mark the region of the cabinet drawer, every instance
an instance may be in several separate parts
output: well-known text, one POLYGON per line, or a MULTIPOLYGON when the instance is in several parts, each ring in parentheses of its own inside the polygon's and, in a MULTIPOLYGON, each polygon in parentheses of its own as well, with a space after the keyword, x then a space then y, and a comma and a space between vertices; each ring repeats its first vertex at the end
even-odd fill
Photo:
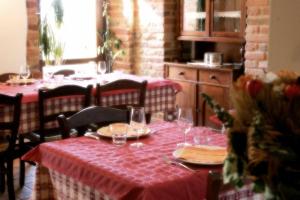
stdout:
POLYGON ((169 76, 168 78, 177 80, 190 81, 197 81, 197 71, 196 69, 192 69, 177 67, 169 67, 169 76))
POLYGON ((204 71, 199 71, 200 82, 204 82, 216 84, 227 85, 231 85, 232 79, 232 74, 231 72, 223 71, 208 71, 202 70, 204 71))

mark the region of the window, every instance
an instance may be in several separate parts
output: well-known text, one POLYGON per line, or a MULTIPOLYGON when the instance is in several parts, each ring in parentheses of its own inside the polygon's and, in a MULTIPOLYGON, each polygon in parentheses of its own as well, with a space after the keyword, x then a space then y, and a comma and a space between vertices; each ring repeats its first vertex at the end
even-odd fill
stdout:
MULTIPOLYGON (((55 15, 53 3, 56 0, 40 0, 40 19, 42 23, 45 19, 47 21, 52 32, 56 42, 59 42, 62 47, 63 51, 63 59, 66 60, 74 59, 95 58, 97 55, 97 19, 96 8, 97 4, 96 0, 61 0, 61 4, 63 9, 63 22, 60 27, 56 25, 55 19, 55 15)), ((50 54, 50 59, 54 59, 54 56, 50 54)))

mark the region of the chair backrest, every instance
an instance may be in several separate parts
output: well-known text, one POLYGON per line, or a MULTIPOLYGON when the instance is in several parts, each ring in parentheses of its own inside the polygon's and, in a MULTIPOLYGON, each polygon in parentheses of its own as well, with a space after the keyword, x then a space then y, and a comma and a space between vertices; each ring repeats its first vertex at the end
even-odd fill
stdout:
POLYGON ((102 103, 103 93, 121 90, 133 90, 133 92, 137 92, 139 96, 138 99, 138 103, 129 103, 113 105, 112 107, 123 109, 127 109, 127 106, 135 106, 144 107, 145 105, 145 99, 146 93, 147 81, 144 81, 140 82, 127 79, 121 79, 103 85, 97 84, 97 90, 96 95, 97 105, 102 106, 103 106, 102 103))
POLYGON ((7 139, 8 141, 8 146, 7 150, 9 151, 14 149, 18 133, 20 121, 21 106, 22 94, 19 93, 15 95, 17 96, 10 96, 2 94, 0 94, 0 106, 6 106, 2 109, 10 109, 12 114, 11 120, 7 121, 1 121, 0 124, 1 137, 7 139))
POLYGON ((46 123, 56 121, 58 115, 63 114, 66 116, 69 116, 90 105, 91 101, 91 94, 92 86, 90 85, 87 87, 83 87, 75 85, 65 85, 49 90, 39 89, 39 105, 40 127, 41 141, 44 142, 44 132, 46 123), (59 101, 67 101, 62 105, 59 105, 55 102, 56 98, 59 101), (45 108, 51 103, 52 108, 45 108), (77 101, 80 97, 82 101, 77 101), (47 109, 51 109, 48 113, 47 109), (60 100, 57 98, 61 98, 60 100))
POLYGON ((4 74, 0 74, 0 82, 4 83, 5 82, 8 80, 9 80, 9 76, 12 75, 19 75, 16 73, 2 73, 4 74))
POLYGON ((93 125, 95 124, 99 126, 99 127, 107 125, 111 123, 118 122, 128 122, 128 115, 126 110, 124 110, 108 107, 93 106, 86 108, 67 118, 64 114, 58 116, 58 118, 59 126, 63 133, 63 138, 65 138, 69 137, 70 132, 72 129, 76 129, 79 134, 81 135, 89 128, 90 128, 91 123, 93 125))
POLYGON ((69 76, 75 74, 75 71, 70 69, 63 69, 65 70, 60 70, 54 73, 53 75, 60 75, 69 76))

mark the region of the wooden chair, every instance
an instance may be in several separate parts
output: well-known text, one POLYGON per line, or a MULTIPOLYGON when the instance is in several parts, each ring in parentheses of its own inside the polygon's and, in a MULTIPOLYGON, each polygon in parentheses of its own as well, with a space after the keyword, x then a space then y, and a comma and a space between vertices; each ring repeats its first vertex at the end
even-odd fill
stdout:
MULTIPOLYGON (((144 107, 145 105, 146 89, 147 85, 147 81, 145 81, 139 82, 127 79, 121 79, 106 84, 104 85, 97 84, 96 95, 96 102, 98 106, 103 106, 102 101, 104 94, 108 92, 115 92, 119 90, 132 90, 137 92, 139 96, 138 99, 137 103, 127 103, 114 105, 110 106, 116 108, 120 109, 124 109, 127 110, 129 106, 144 107)), ((147 122, 150 122, 151 115, 147 113, 146 118, 147 122)))
POLYGON ((128 120, 128 115, 126 110, 124 110, 108 107, 93 106, 86 108, 67 118, 65 115, 59 115, 58 118, 59 125, 61 130, 65 136, 63 137, 69 137, 69 136, 73 129, 74 129, 81 135, 83 135, 87 129, 88 129, 95 126, 93 125, 96 124, 100 127, 116 122, 127 122, 128 120))
POLYGON ((8 79, 9 81, 9 76, 12 75, 19 75, 16 73, 2 73, 4 74, 0 74, 0 82, 5 83, 8 79))
POLYGON ((53 75, 60 75, 69 76, 75 74, 75 71, 74 70, 64 69, 65 70, 60 70, 54 73, 53 75))
MULTIPOLYGON (((38 132, 29 134, 27 137, 29 139, 33 142, 42 143, 40 142, 51 141, 65 138, 63 134, 59 130, 59 128, 46 128, 46 124, 50 122, 56 122, 57 116, 61 114, 68 116, 72 115, 79 111, 71 108, 66 109, 54 107, 52 109, 53 112, 49 114, 46 107, 48 101, 53 101, 57 98, 62 98, 66 99, 83 97, 83 100, 81 104, 81 109, 89 106, 91 101, 91 94, 92 86, 84 87, 79 86, 75 85, 65 85, 49 90, 39 89, 39 108, 40 124, 40 128, 38 132)), ((72 104, 63 106, 74 106, 73 101, 72 104)))
MULTIPOLYGON (((4 121, 0 122, 0 135, 1 139, 0 144, 0 188, 1 192, 5 192, 5 175, 6 173, 8 191, 9 199, 14 200, 15 199, 13 171, 13 160, 21 157, 22 153, 20 146, 16 144, 18 133, 20 121, 21 104, 22 94, 18 94, 15 96, 8 96, 0 93, 0 105, 12 110, 12 116, 10 122, 4 121), (6 168, 4 167, 6 163, 6 168)), ((22 187, 24 185, 25 171, 25 163, 21 159, 20 164, 20 183, 22 187)))

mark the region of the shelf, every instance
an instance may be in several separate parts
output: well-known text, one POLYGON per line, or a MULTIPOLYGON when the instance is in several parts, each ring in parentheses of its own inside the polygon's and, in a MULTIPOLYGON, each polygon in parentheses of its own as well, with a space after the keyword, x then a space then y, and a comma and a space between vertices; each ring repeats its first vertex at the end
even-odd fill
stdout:
POLYGON ((186 13, 185 16, 187 19, 205 19, 206 17, 206 12, 188 12, 190 13, 186 13))
POLYGON ((241 12, 239 11, 223 11, 221 12, 214 12, 214 17, 225 18, 241 18, 241 12))
POLYGON ((183 35, 178 37, 178 40, 197 41, 215 42, 222 42, 227 43, 225 42, 234 43, 244 43, 245 41, 246 40, 242 37, 208 37, 210 36, 205 37, 201 36, 202 37, 197 36, 193 36, 183 35))

